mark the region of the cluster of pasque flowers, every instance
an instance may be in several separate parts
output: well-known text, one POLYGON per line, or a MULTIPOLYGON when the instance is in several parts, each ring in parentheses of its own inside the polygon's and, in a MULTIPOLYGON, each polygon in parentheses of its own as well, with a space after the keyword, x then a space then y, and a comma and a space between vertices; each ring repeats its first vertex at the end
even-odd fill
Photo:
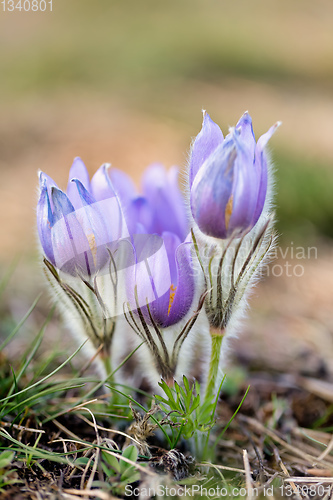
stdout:
POLYGON ((169 382, 183 375, 200 377, 205 383, 208 396, 215 390, 218 379, 222 340, 234 331, 237 320, 244 309, 247 294, 272 246, 273 221, 271 211, 272 184, 265 146, 279 124, 274 126, 256 142, 250 115, 246 112, 225 138, 217 124, 205 112, 202 129, 193 142, 185 177, 185 195, 180 191, 178 170, 175 166, 168 171, 158 163, 151 166, 143 174, 141 194, 137 191, 131 179, 123 172, 103 165, 90 180, 86 167, 77 157, 70 170, 67 192, 62 191, 47 174, 39 173, 40 195, 37 208, 37 225, 49 282, 58 298, 58 304, 69 327, 78 337, 89 337, 91 346, 98 350, 108 373, 140 342, 135 365, 131 364, 132 382, 139 384, 144 376, 155 383, 161 376, 169 382))

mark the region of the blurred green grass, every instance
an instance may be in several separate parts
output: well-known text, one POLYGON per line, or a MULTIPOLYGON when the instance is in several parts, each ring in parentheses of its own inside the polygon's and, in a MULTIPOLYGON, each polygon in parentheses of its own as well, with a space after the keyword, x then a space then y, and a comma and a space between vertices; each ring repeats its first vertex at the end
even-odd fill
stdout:
POLYGON ((318 235, 333 238, 333 183, 332 166, 314 158, 303 158, 287 151, 279 151, 274 154, 274 161, 276 168, 276 204, 277 226, 282 238, 282 242, 292 239, 296 240, 315 240, 318 235))
POLYGON ((311 2, 303 0, 291 4, 285 0, 281 0, 278 5, 269 5, 261 0, 250 3, 242 0, 234 4, 227 2, 192 0, 157 2, 153 0, 138 1, 102 0, 93 4, 86 0, 54 0, 53 13, 5 13, 8 26, 1 38, 7 45, 0 55, 0 64, 2 68, 1 88, 7 92, 37 92, 42 89, 49 90, 74 84, 102 89, 136 85, 159 80, 176 78, 195 78, 207 80, 233 75, 278 81, 301 81, 310 84, 329 85, 333 76, 333 47, 324 41, 329 32, 329 25, 323 24, 325 17, 316 15, 311 2), (308 33, 309 21, 312 31, 308 33), (321 51, 315 50, 319 43, 321 51), (17 26, 18 15, 22 15, 17 26))

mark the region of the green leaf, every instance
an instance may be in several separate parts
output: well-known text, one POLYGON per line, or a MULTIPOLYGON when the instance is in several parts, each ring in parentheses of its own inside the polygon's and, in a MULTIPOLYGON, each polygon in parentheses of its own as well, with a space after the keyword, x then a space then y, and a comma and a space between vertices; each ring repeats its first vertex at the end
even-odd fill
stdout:
POLYGON ((15 454, 15 453, 9 450, 6 450, 0 454, 0 469, 4 468, 10 465, 14 458, 15 454))
POLYGON ((136 462, 138 457, 138 452, 137 448, 133 445, 129 445, 123 452, 123 456, 134 462, 136 462))
POLYGON ((125 482, 127 484, 133 483, 140 480, 140 473, 132 467, 131 468, 126 470, 121 476, 121 482, 125 482))
POLYGON ((183 376, 183 382, 186 392, 188 393, 190 392, 190 388, 188 380, 184 374, 183 376))
POLYGON ((120 468, 120 464, 117 458, 114 456, 104 451, 102 451, 102 456, 105 462, 111 467, 118 473, 120 473, 121 469, 120 468))
POLYGON ((87 457, 81 457, 77 458, 74 462, 75 467, 76 466, 80 466, 82 465, 86 466, 89 461, 89 458, 87 457))
MULTIPOLYGON (((138 457, 138 452, 137 448, 133 445, 129 445, 123 452, 122 456, 132 461, 132 462, 136 462, 138 457)), ((122 475, 124 474, 126 470, 130 470, 134 469, 132 465, 123 460, 120 459, 120 471, 122 475)))

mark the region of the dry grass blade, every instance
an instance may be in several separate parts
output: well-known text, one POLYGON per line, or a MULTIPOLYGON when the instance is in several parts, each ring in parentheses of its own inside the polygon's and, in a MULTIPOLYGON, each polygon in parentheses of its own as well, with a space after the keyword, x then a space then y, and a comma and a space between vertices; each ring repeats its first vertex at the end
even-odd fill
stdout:
POLYGON ((232 467, 214 464, 208 462, 205 462, 201 463, 195 464, 200 467, 210 467, 214 468, 228 471, 241 473, 245 473, 246 472, 245 469, 236 468, 232 467))
POLYGON ((249 499, 253 498, 253 483, 251 474, 251 470, 247 451, 245 448, 243 451, 243 460, 245 472, 245 476, 247 493, 247 498, 249 499))
POLYGON ((319 462, 320 461, 326 458, 326 456, 328 456, 333 449, 333 435, 327 447, 318 458, 319 462))
POLYGON ((93 482, 97 469, 98 464, 99 462, 100 450, 98 447, 94 456, 94 462, 92 470, 87 483, 86 488, 90 490, 92 486, 93 482))
MULTIPOLYGON (((133 437, 126 433, 115 429, 110 429, 97 425, 96 426, 98 430, 100 430, 111 433, 121 435, 131 440, 140 446, 141 446, 141 443, 133 437)), ((78 418, 79 417, 86 423, 91 426, 94 426, 94 424, 87 419, 87 418, 82 415, 78 414, 78 418)))
MULTIPOLYGON (((317 469, 307 469, 306 473, 316 477, 316 478, 318 481, 323 478, 330 478, 332 481, 333 483, 332 473, 329 471, 325 469, 319 469, 315 468, 317 469)), ((314 478, 309 478, 312 479, 314 478)))
POLYGON ((9 422, 0 422, 0 425, 3 427, 12 427, 20 431, 26 431, 34 433, 43 434, 46 432, 43 430, 35 429, 27 427, 9 422))
POLYGON ((290 477, 290 475, 282 460, 276 447, 274 447, 274 454, 279 465, 283 473, 285 474, 287 480, 287 478, 288 478, 293 491, 296 498, 301 499, 303 498, 299 495, 299 494, 298 490, 294 482, 290 477))
POLYGON ((102 500, 119 500, 115 497, 101 490, 93 489, 95 490, 86 490, 64 489, 63 492, 69 496, 64 496, 64 498, 68 498, 69 500, 74 499, 76 500, 79 497, 91 497, 96 498, 102 500))
POLYGON ((326 432, 321 431, 317 430, 309 429, 301 427, 295 427, 297 428, 293 428, 291 432, 296 436, 300 436, 304 438, 315 440, 315 441, 320 443, 324 446, 327 446, 329 443, 331 438, 330 437, 331 435, 326 432))
MULTIPOLYGON (((78 441, 82 441, 79 436, 78 436, 74 433, 68 429, 63 425, 55 419, 53 419, 52 422, 54 424, 63 432, 68 436, 78 441)), ((53 440, 52 441, 53 443, 53 440)))
POLYGON ((289 477, 284 480, 286 481, 296 483, 316 483, 314 484, 321 483, 328 483, 333 484, 333 477, 312 477, 314 478, 308 477, 298 477, 294 476, 296 477, 289 477))
POLYGON ((297 383, 300 387, 309 392, 333 404, 333 384, 326 381, 312 378, 301 377, 297 377, 297 383))

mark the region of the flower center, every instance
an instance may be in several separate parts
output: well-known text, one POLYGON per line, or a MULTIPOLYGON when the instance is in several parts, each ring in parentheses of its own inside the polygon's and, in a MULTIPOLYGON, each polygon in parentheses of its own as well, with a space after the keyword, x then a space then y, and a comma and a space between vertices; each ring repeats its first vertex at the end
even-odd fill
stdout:
POLYGON ((177 288, 177 287, 172 284, 171 283, 170 292, 169 304, 168 311, 168 316, 170 313, 171 307, 173 303, 175 295, 177 288))

